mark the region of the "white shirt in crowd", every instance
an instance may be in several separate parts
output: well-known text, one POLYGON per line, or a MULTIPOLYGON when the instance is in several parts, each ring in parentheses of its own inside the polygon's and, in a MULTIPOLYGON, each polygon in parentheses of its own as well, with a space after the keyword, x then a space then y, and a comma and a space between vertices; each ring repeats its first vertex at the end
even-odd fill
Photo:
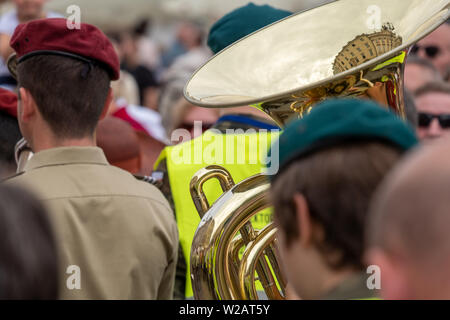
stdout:
MULTIPOLYGON (((17 11, 13 10, 6 13, 0 17, 0 33, 6 34, 10 36, 14 33, 15 28, 18 26, 19 22, 17 15, 17 11)), ((0 76, 6 76, 10 74, 5 63, 2 57, 0 57, 0 76)), ((53 12, 47 12, 47 18, 62 18, 63 16, 57 13, 53 12)))

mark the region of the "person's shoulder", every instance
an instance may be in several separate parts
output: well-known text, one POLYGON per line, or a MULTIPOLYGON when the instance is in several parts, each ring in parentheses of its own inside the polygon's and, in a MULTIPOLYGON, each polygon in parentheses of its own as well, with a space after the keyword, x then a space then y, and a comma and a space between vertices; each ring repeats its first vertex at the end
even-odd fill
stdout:
POLYGON ((24 183, 29 184, 33 182, 39 183, 43 182, 38 180, 40 180, 39 176, 35 176, 35 172, 31 171, 22 171, 22 172, 12 175, 4 179, 2 182, 7 183, 15 184, 19 184, 24 183))
MULTIPOLYGON (((160 228, 166 232, 172 233, 176 228, 176 223, 174 215, 169 203, 159 188, 149 181, 141 180, 127 172, 127 181, 126 183, 127 191, 130 196, 129 201, 133 202, 137 199, 141 199, 143 202, 138 202, 136 208, 142 208, 141 213, 142 218, 142 214, 160 227, 160 228)), ((140 210, 136 210, 136 212, 140 210)))
POLYGON ((23 172, 19 172, 21 173, 17 173, 2 179, 1 180, 0 182, 3 183, 7 183, 5 184, 12 183, 13 183, 19 179, 19 177, 23 175, 25 173, 23 172))
POLYGON ((138 179, 137 177, 126 171, 117 167, 109 166, 110 171, 114 176, 116 183, 120 183, 122 188, 126 189, 128 194, 132 197, 144 198, 154 203, 156 203, 164 207, 170 211, 170 207, 163 195, 161 191, 154 185, 151 182, 138 179))
POLYGON ((23 171, 25 172, 18 173, 8 177, 1 181, 4 184, 16 186, 24 188, 34 193, 38 198, 42 200, 46 197, 47 189, 43 188, 44 184, 48 184, 49 180, 50 180, 48 176, 37 174, 32 171, 23 171))

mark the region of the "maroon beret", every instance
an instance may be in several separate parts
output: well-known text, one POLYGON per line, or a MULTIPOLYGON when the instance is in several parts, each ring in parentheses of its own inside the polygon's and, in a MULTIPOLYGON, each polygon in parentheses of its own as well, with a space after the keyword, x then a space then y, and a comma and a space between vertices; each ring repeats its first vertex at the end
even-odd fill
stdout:
POLYGON ((18 101, 17 96, 15 93, 5 89, 1 88, 0 89, 0 111, 6 112, 6 113, 11 115, 12 116, 17 117, 17 105, 18 101))
POLYGON ((16 65, 30 57, 41 54, 52 54, 66 56, 90 63, 97 63, 105 68, 109 73, 112 80, 117 80, 119 77, 120 69, 118 56, 111 43, 104 33, 94 26, 89 24, 84 23, 80 24, 80 29, 69 29, 66 19, 60 18, 51 18, 49 19, 41 19, 18 25, 11 38, 10 45, 16 52, 16 56, 9 59, 8 63, 11 73, 15 76, 16 65))

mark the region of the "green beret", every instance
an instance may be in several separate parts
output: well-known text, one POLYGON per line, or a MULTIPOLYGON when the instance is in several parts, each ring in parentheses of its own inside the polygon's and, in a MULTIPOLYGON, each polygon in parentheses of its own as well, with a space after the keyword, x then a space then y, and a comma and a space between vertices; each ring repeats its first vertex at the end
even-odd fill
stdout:
POLYGON ((213 52, 217 53, 238 40, 268 25, 284 18, 292 14, 291 12, 274 8, 268 5, 257 5, 250 3, 247 5, 236 9, 224 16, 213 25, 208 36, 208 45, 213 52))
POLYGON ((394 113, 370 100, 352 99, 330 99, 318 105, 304 118, 290 122, 270 150, 279 150, 279 165, 280 171, 294 160, 329 147, 353 141, 381 141, 405 151, 415 146, 418 142, 415 133, 412 128, 394 113))

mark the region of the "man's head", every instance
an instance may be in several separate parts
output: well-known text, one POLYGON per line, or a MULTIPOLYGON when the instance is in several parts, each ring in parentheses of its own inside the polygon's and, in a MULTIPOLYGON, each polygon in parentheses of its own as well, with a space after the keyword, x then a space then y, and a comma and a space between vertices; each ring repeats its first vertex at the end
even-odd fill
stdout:
POLYGON ((44 5, 47 0, 14 0, 14 3, 16 7, 19 18, 22 21, 28 21, 36 19, 42 18, 43 16, 44 5))
POLYGON ((279 234, 282 256, 289 280, 300 297, 316 299, 324 294, 325 287, 330 285, 329 281, 336 278, 336 274, 363 270, 363 228, 367 210, 372 194, 384 176, 398 160, 403 152, 413 146, 417 141, 412 130, 395 115, 372 102, 353 99, 328 101, 318 106, 307 116, 290 124, 281 135, 278 144, 280 159, 280 171, 272 180, 272 199, 275 211, 275 220, 280 228, 279 234))
POLYGON ((449 20, 437 29, 429 35, 423 39, 419 41, 412 51, 420 57, 429 60, 440 72, 442 77, 446 77, 447 74, 450 70, 450 22, 449 20))
POLYGON ((434 82, 441 81, 442 77, 439 72, 436 68, 430 61, 420 57, 414 55, 410 57, 409 56, 405 68, 405 73, 404 77, 405 81, 405 87, 413 93, 419 88, 430 82, 434 82))
POLYGON ((16 52, 16 57, 8 63, 10 67, 16 65, 19 88, 19 99, 18 118, 21 130, 33 149, 36 136, 44 132, 53 139, 58 141, 82 139, 88 137, 93 137, 96 126, 101 116, 105 114, 112 98, 110 87, 110 81, 119 78, 119 65, 118 58, 111 44, 105 35, 94 26, 82 24, 80 29, 69 30, 65 19, 43 19, 19 25, 11 39, 11 46, 16 52))
POLYGON ((433 82, 435 83, 430 83, 416 90, 415 94, 416 100, 416 106, 418 114, 418 121, 417 134, 420 140, 428 141, 445 136, 450 136, 450 86, 443 82, 433 82))
POLYGON ((446 138, 425 146, 418 150, 393 170, 379 188, 370 207, 367 223, 367 256, 369 264, 376 265, 381 269, 381 294, 383 299, 450 299, 450 279, 447 274, 450 267, 450 217, 449 213, 450 203, 450 168, 448 161, 450 154, 450 140, 446 138))
POLYGON ((207 43, 210 49, 216 54, 228 46, 250 34, 270 24, 287 17, 293 13, 291 12, 278 9, 268 5, 256 5, 252 3, 249 3, 230 12, 217 21, 211 28, 208 37, 207 43))

